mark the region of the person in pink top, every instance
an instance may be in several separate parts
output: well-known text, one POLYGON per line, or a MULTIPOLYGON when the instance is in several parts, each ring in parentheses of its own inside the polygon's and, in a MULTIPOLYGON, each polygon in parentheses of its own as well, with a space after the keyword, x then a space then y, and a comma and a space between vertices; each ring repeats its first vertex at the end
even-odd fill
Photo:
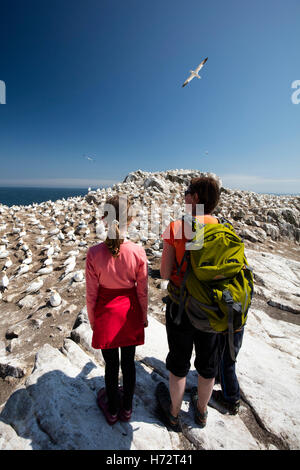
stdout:
POLYGON ((136 346, 144 344, 144 328, 148 326, 147 316, 148 302, 148 264, 145 249, 125 238, 125 233, 132 218, 128 216, 130 205, 126 198, 116 196, 107 200, 106 204, 113 209, 114 217, 106 212, 104 217, 108 217, 108 233, 105 242, 93 246, 88 250, 86 260, 86 300, 88 316, 93 333, 92 342, 92 348, 101 349, 105 364, 105 387, 100 390, 97 396, 98 405, 102 410, 109 424, 113 424, 119 420, 129 421, 131 417, 136 375, 134 358, 136 346), (121 351, 121 368, 123 376, 123 387, 118 387, 119 363, 119 347, 121 351), (119 221, 124 221, 124 217, 127 222, 124 229, 119 221))

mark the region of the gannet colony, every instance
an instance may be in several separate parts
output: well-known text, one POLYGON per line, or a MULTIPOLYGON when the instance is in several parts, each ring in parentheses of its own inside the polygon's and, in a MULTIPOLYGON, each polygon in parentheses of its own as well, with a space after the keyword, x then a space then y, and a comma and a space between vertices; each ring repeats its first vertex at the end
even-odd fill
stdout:
POLYGON ((237 371, 242 394, 242 405, 238 415, 230 416, 223 410, 209 407, 208 424, 204 430, 196 426, 189 400, 189 391, 197 382, 197 374, 192 363, 181 413, 182 433, 175 433, 165 428, 157 415, 154 394, 157 381, 169 382, 165 362, 168 350, 164 321, 166 282, 160 279, 159 267, 162 250, 161 234, 163 223, 172 220, 183 208, 183 194, 191 177, 202 175, 198 170, 174 170, 152 173, 139 170, 126 176, 124 181, 109 188, 89 191, 87 195, 26 206, 0 206, 0 449, 141 449, 164 450, 229 449, 300 449, 300 406, 299 402, 300 312, 300 197, 267 195, 221 187, 221 200, 214 214, 224 216, 232 222, 239 236, 244 238, 247 258, 254 271, 255 293, 237 363, 237 371), (145 247, 149 265, 149 324, 144 345, 137 348, 137 380, 132 421, 108 426, 96 403, 97 390, 104 385, 104 365, 101 352, 91 349, 91 334, 85 304, 85 259, 88 248, 105 240, 106 230, 101 218, 101 208, 107 197, 116 194, 129 196, 137 207, 136 217, 129 228, 128 237, 145 247))

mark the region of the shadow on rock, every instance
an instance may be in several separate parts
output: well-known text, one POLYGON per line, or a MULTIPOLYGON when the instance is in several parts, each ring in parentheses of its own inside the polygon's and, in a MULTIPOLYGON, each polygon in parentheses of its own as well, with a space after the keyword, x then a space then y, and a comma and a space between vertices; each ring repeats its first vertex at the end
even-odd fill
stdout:
POLYGON ((12 426, 20 437, 30 440, 32 449, 36 450, 107 449, 130 449, 132 440, 132 429, 130 424, 117 422, 113 427, 108 425, 101 411, 97 406, 96 399, 97 390, 104 385, 104 377, 95 377, 88 380, 87 376, 96 365, 89 361, 76 377, 71 377, 59 370, 53 370, 40 375, 34 384, 34 374, 26 381, 26 387, 20 389, 11 395, 0 415, 0 420, 12 426))

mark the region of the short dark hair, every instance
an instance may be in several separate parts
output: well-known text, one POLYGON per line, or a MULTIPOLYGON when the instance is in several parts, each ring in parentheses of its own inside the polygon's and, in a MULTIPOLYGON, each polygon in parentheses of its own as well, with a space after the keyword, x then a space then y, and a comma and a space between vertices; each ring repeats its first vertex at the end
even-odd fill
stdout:
POLYGON ((220 189, 219 184, 216 179, 211 176, 202 176, 200 177, 192 179, 186 193, 190 193, 192 195, 197 193, 199 199, 198 203, 204 205, 204 214, 211 214, 218 204, 220 196, 220 189))

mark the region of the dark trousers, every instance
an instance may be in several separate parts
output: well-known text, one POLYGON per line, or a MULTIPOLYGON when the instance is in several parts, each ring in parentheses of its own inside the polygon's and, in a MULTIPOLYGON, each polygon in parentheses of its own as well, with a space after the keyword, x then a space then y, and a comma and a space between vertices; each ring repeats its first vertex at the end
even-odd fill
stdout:
MULTIPOLYGON (((108 397, 109 411, 113 415, 117 413, 120 398, 119 397, 118 383, 119 367, 119 348, 114 348, 112 349, 102 349, 102 354, 105 361, 105 381, 107 397, 108 397)), ((135 351, 136 346, 129 346, 125 347, 121 347, 121 368, 123 376, 123 407, 127 410, 131 410, 136 378, 135 361, 134 363, 135 351)))
MULTIPOLYGON (((228 341, 228 335, 220 334, 220 350, 222 353, 221 360, 219 364, 219 378, 222 389, 223 396, 227 402, 234 403, 240 399, 240 390, 238 380, 236 374, 236 363, 231 359, 228 341)), ((234 345, 235 355, 237 356, 242 344, 244 329, 234 333, 234 345)))
POLYGON ((202 377, 208 379, 216 377, 218 370, 218 364, 220 359, 219 354, 219 342, 217 333, 209 333, 200 331, 192 325, 184 309, 183 311, 180 325, 174 324, 174 319, 178 313, 178 305, 168 300, 166 310, 166 328, 169 348, 169 352, 166 361, 166 368, 173 374, 178 377, 185 377, 188 373, 191 365, 190 361, 192 355, 193 347, 195 347, 195 360, 194 364, 197 371, 202 377))

